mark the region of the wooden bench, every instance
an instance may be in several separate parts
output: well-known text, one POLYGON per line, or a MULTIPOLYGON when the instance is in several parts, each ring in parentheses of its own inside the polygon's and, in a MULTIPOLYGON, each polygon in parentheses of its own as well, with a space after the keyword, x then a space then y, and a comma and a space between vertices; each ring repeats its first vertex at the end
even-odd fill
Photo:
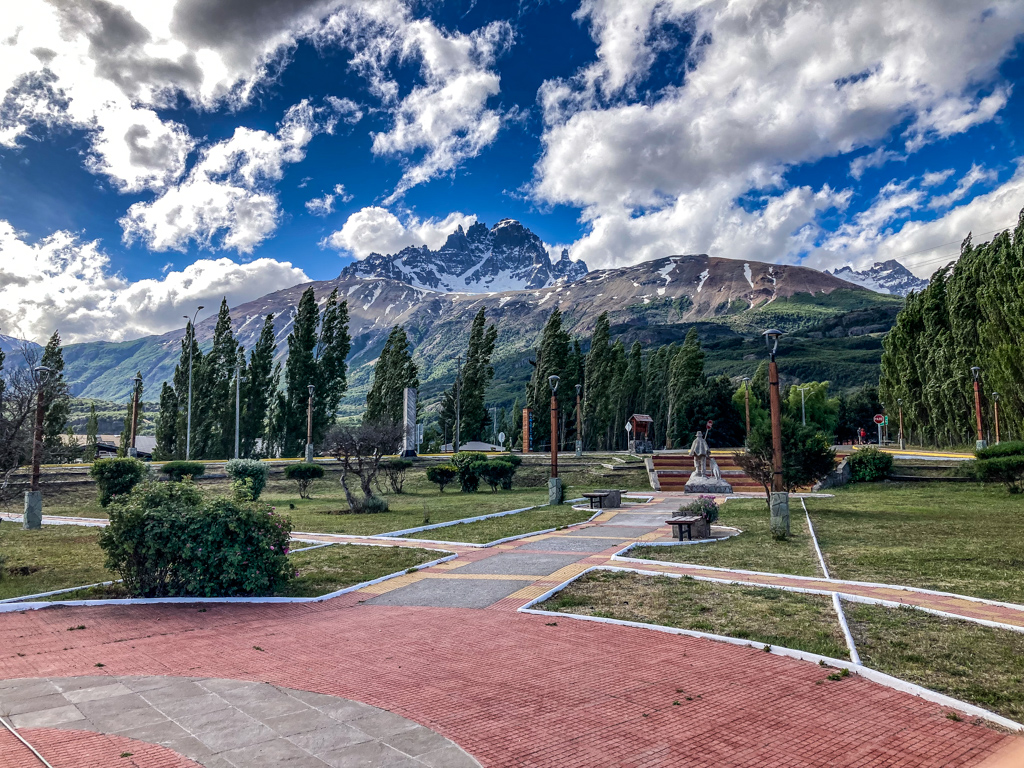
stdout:
POLYGON ((692 526, 702 521, 703 518, 699 515, 694 516, 676 517, 664 521, 672 527, 676 539, 682 541, 682 530, 685 525, 687 531, 687 539, 692 541, 692 526))
POLYGON ((588 499, 591 509, 604 509, 604 502, 610 494, 607 492, 592 492, 590 493, 583 493, 582 496, 588 499))

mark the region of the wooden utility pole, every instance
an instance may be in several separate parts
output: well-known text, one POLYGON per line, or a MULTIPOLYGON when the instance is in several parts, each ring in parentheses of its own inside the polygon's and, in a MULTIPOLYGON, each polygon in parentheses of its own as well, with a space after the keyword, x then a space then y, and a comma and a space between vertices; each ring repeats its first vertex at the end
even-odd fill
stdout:
POLYGON ((770 399, 773 454, 773 469, 772 492, 780 492, 784 491, 783 476, 782 443, 781 432, 781 404, 778 371, 774 353, 770 356, 769 369, 770 399))

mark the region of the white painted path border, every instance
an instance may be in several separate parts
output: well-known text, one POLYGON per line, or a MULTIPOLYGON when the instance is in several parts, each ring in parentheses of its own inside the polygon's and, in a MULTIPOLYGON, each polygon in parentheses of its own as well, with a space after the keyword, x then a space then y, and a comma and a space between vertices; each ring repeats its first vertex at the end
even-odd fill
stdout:
POLYGON ((672 575, 608 566, 594 566, 548 591, 519 608, 518 612, 549 617, 558 617, 652 630, 670 634, 683 635, 754 648, 777 655, 847 670, 871 681, 899 691, 913 695, 971 716, 983 719, 1015 732, 1024 732, 1024 725, 977 706, 934 691, 862 665, 849 666, 849 662, 789 648, 753 643, 749 641, 715 634, 645 623, 576 614, 546 611, 533 608, 591 571, 598 570, 645 573, 651 575, 672 575))

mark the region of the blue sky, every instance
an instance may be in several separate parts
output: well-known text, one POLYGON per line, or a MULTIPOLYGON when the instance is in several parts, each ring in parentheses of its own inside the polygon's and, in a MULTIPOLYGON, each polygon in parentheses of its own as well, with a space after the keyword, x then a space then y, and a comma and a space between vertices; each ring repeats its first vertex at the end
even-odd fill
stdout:
POLYGON ((185 309, 226 295, 233 304, 306 279, 329 279, 354 258, 422 242, 436 247, 457 224, 517 217, 551 246, 600 269, 684 251, 829 268, 896 257, 923 276, 956 254, 961 238, 1014 225, 1024 202, 1024 92, 1024 10, 1019 2, 755 2, 751 0, 590 0, 586 2, 358 2, 342 0, 184 0, 155 4, 79 0, 56 7, 42 0, 23 0, 0 28, 0 332, 41 340, 59 326, 67 340, 131 338, 176 328, 185 309))

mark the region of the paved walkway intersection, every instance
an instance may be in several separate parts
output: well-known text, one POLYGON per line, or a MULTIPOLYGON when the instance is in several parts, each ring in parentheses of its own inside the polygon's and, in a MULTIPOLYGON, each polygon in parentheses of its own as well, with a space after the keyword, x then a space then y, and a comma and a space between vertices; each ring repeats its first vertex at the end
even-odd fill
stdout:
MULTIPOLYGON (((605 512, 592 523, 486 548, 443 545, 460 557, 323 603, 67 607, 0 615, 0 718, 8 713, 33 744, 52 755, 55 768, 89 765, 186 766, 406 766, 429 765, 542 766, 866 766, 987 765, 999 752, 1018 748, 1022 741, 985 726, 949 720, 943 707, 853 676, 833 684, 816 665, 724 643, 628 627, 517 613, 518 608, 635 542, 670 538, 663 521, 679 501, 661 496, 650 505, 605 512), (67 758, 70 744, 82 755, 133 753, 116 761, 87 763, 67 758), (163 688, 170 700, 187 691, 179 704, 161 704, 163 688), (374 716, 397 730, 373 730, 374 716), (74 702, 76 689, 98 699, 74 702), (216 725, 223 716, 238 727, 224 729, 216 725), (287 732, 311 719, 318 727, 287 732), (323 728, 335 736, 301 736, 323 728), (204 716, 199 699, 216 707, 204 716)), ((945 610, 973 611, 1021 622, 1020 610, 912 592, 899 593, 905 602, 941 600, 945 610)), ((772 585, 787 577, 727 572, 725 578, 772 585)), ((880 589, 820 579, 824 592, 880 589)), ((18 751, 10 736, 0 730, 0 758, 18 751)), ((650 564, 643 570, 675 570, 674 566, 650 564)), ((695 576, 707 569, 678 568, 695 576)), ((19 756, 15 766, 36 766, 19 756)), ((351 537, 317 536, 343 542, 351 537)))

